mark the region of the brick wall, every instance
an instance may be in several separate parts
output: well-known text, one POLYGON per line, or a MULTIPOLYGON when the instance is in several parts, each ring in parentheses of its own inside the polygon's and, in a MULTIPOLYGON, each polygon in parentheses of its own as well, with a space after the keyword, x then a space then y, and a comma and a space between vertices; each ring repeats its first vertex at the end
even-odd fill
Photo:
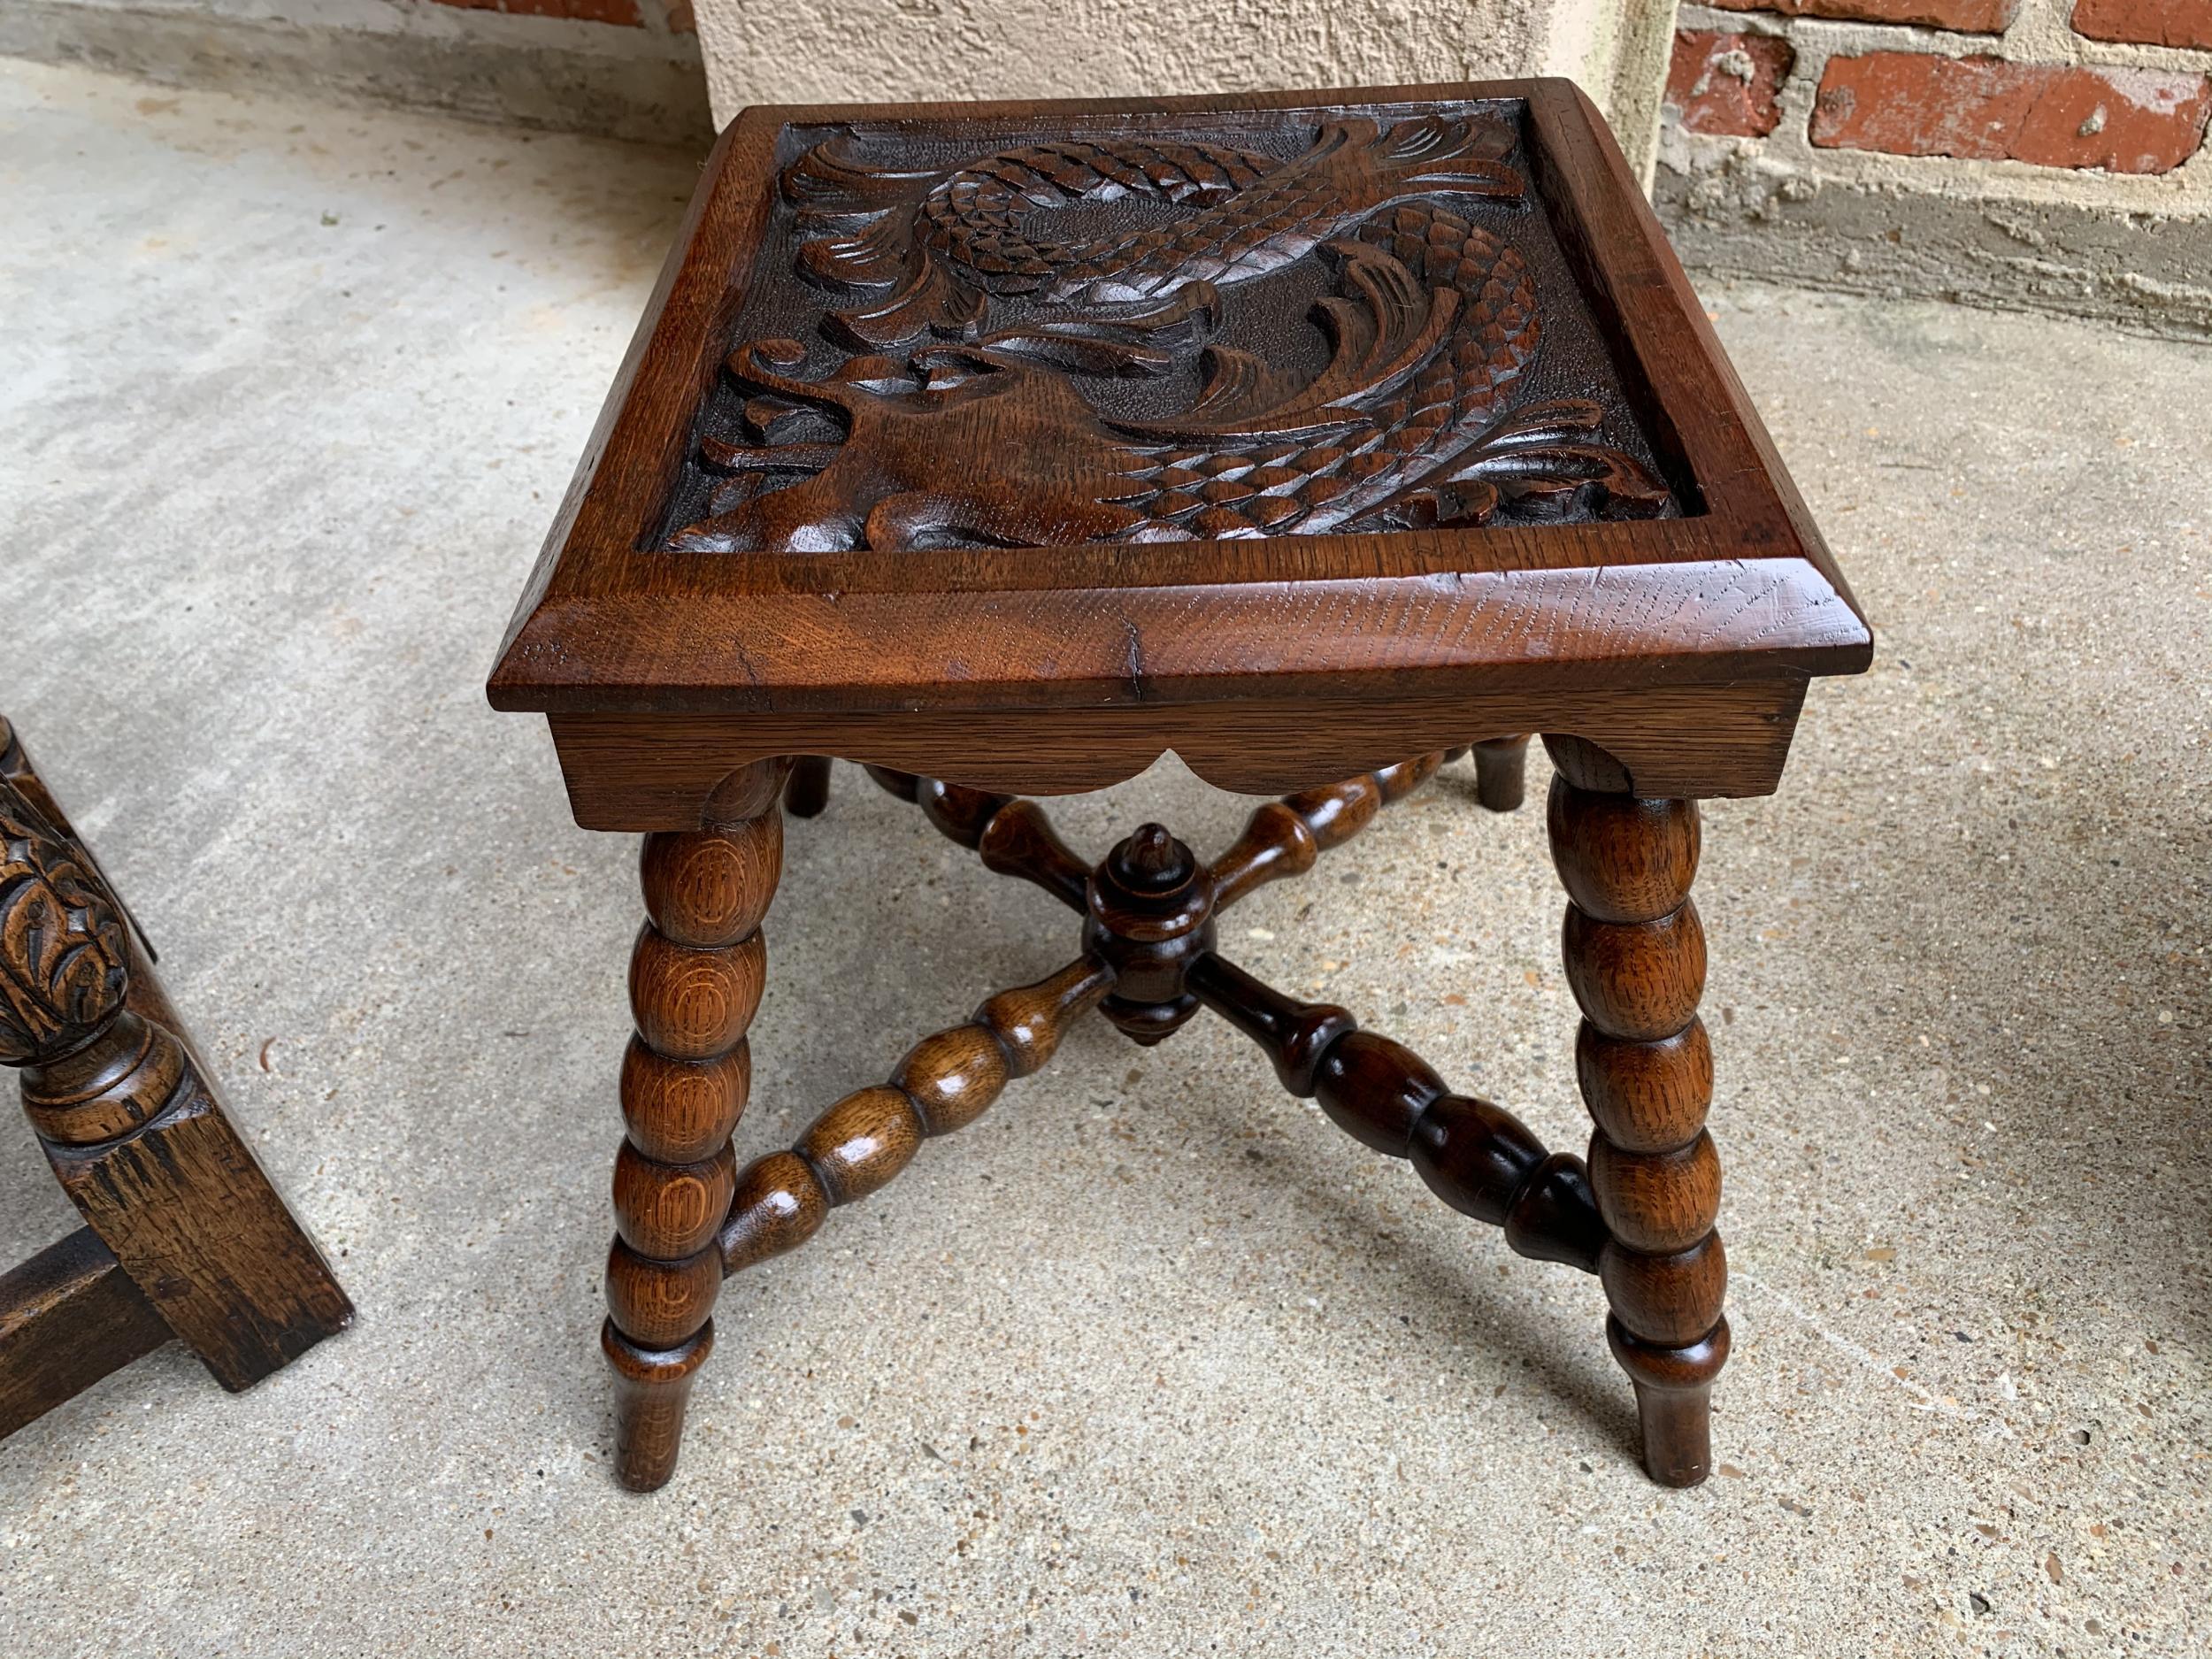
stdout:
POLYGON ((2101 311, 2178 332, 2212 334, 2212 0, 1709 0, 1682 6, 1664 102, 1656 195, 1694 258, 1752 274, 1762 262, 1755 234, 1763 227, 1775 275, 2101 311))
POLYGON ((1809 134, 1814 146, 2141 173, 2167 173, 2194 155, 2203 143, 2212 93, 2212 0, 2070 0, 2065 22, 2080 38, 2205 51, 2208 63, 2164 68, 2038 61, 2036 30, 2010 31, 2024 0, 1717 0, 1715 9, 1770 14, 1772 30, 1678 29, 1666 94, 1672 117, 1692 132, 1763 138, 1779 124, 1781 83, 1797 68, 1793 21, 1811 18, 1901 26, 1895 47, 1829 52, 1820 66, 1809 134), (1955 38, 1924 38, 1933 29, 1955 38))

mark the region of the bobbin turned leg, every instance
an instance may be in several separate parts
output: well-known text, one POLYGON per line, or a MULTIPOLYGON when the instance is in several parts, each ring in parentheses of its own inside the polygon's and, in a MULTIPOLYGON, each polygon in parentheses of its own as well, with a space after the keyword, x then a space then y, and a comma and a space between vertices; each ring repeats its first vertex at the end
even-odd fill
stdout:
POLYGON ((1726 1272, 1720 1237, 1713 1229, 1721 1191, 1718 1159, 1704 1122, 1713 1087, 1710 1048, 1697 1011, 1707 965, 1701 926, 1689 893, 1700 848, 1695 803, 1632 797, 1606 757, 1571 739, 1546 740, 1558 771, 1548 800, 1548 832, 1554 859, 1570 898, 1562 940, 1568 979, 1584 1015, 1576 1046, 1579 1087, 1596 1125, 1588 1156, 1589 1180, 1609 1236, 1599 1261, 1609 1306, 1609 1344, 1636 1387, 1646 1470, 1663 1485, 1694 1486, 1709 1474, 1709 1388, 1729 1354, 1729 1328, 1722 1314, 1726 1272))
POLYGON ((711 1313, 723 1273, 717 1240, 736 1180, 731 1135, 747 1102, 751 1071, 746 1033, 763 990, 766 954, 758 926, 772 899, 780 868, 782 765, 761 763, 727 795, 741 816, 713 830, 648 834, 640 864, 648 919, 634 945, 629 984, 636 1031, 623 1061, 620 1091, 627 1133, 616 1161, 614 1192, 618 1233, 607 1270, 610 1311, 602 1342, 617 1376, 618 1478, 634 1491, 657 1488, 673 1473, 691 1383, 712 1346, 711 1313))

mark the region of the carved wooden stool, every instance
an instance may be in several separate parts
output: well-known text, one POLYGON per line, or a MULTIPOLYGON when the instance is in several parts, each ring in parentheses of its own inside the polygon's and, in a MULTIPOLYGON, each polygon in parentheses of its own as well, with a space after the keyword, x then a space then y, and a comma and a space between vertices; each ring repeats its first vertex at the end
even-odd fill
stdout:
POLYGON ((1142 1044, 1210 1007, 1256 1040, 1286 1086, 1527 1254, 1601 1276, 1613 1351, 1635 1383, 1650 1474, 1685 1486, 1708 1472, 1708 1389, 1728 1354, 1708 1037, 1697 1017, 1706 947, 1690 894, 1701 797, 1771 792, 1810 676, 1862 670, 1872 641, 1601 121, 1569 83, 1532 81, 1377 92, 1092 104, 751 110, 726 133, 489 684, 495 707, 548 713, 578 821, 643 833, 646 923, 634 949, 605 1349, 618 1374, 620 1478, 641 1489, 668 1479, 721 1278, 795 1245, 1048 1059, 1068 1022, 1093 1006, 1142 1044), (1337 1008, 1296 1002, 1219 955, 1215 918, 1264 882, 1303 872, 1472 741, 1485 805, 1517 804, 1526 734, 1541 733, 1555 763, 1549 836, 1568 896, 1563 954, 1583 1019, 1577 1070, 1596 1128, 1586 1168, 1337 1008), (820 810, 830 756, 856 761, 992 869, 1034 882, 1082 916, 1079 954, 1059 974, 993 997, 819 1118, 793 1148, 734 1166, 782 818, 820 810), (1086 791, 1130 777, 1170 749, 1221 787, 1287 795, 1210 863, 1148 825, 1094 865, 1068 850, 1026 793, 1086 791))
POLYGON ((23 1104, 58 1179, 88 1225, 0 1276, 0 1437, 175 1337, 191 1348, 226 1389, 242 1390, 349 1324, 354 1310, 312 1240, 298 1224, 227 1116, 209 1071, 152 972, 151 956, 4 718, 0 718, 0 1064, 20 1068, 23 1104))

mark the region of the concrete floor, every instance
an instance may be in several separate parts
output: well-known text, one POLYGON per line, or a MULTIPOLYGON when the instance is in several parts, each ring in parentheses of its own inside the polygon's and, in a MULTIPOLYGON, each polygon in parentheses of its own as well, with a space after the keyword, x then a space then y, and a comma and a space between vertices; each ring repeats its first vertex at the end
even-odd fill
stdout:
MULTIPOLYGON (((691 162, 611 144, 144 88, 68 72, 0 72, 0 696, 146 925, 252 1140, 332 1252, 363 1312, 357 1328, 235 1399, 173 1346, 0 1447, 0 1655, 2186 1655, 2208 1650, 2207 1077, 2212 518, 2203 438, 2212 357, 2084 325, 1739 288, 1710 296, 1721 329, 1881 634, 1870 675, 1815 687, 1781 795, 1711 809, 1703 875, 1737 1350, 1716 1403, 1720 1476, 1689 1494, 1645 1483, 1592 1282, 1520 1259, 1279 1090, 1242 1041, 1210 1022, 1148 1053, 1087 1024, 1055 1067, 792 1256, 732 1283, 678 1480, 651 1498, 615 1489, 597 1330, 626 942, 637 919, 629 843, 572 826, 542 727, 488 711, 480 681, 689 188, 691 162)), ((1346 1002, 1563 1145, 1583 1138, 1540 816, 1487 817, 1457 771, 1299 887, 1271 890, 1234 918, 1232 942, 1255 970, 1346 1002)), ((844 772, 828 814, 792 833, 742 1156, 764 1148, 979 999, 1069 955, 1069 924, 844 772)), ((1214 845, 1248 810, 1171 765, 1060 814, 1082 847, 1156 813, 1214 845)), ((0 1141, 0 1250, 19 1256, 72 1223, 26 1132, 0 1141)))

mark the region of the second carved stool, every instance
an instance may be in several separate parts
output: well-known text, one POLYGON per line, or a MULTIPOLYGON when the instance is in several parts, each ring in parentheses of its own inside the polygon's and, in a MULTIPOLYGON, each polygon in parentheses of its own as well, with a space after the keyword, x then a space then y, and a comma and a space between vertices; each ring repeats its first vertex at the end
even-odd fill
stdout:
POLYGON ((153 973, 151 955, 5 718, 0 718, 0 1064, 20 1071, 22 1103, 55 1175, 87 1224, 0 1276, 0 1438, 174 1338, 186 1343, 227 1389, 242 1392, 350 1324, 355 1310, 315 1242, 291 1212, 225 1110, 211 1073, 153 973))
POLYGON ((1701 799, 1774 790, 1810 678, 1863 669, 1872 641, 1602 122, 1569 83, 1525 83, 1094 104, 754 109, 726 132, 490 681, 494 706, 547 715, 580 824, 641 833, 645 920, 633 954, 604 1348, 617 1378, 619 1478, 640 1489, 668 1480, 723 1277, 794 1247, 1048 1062, 1069 1022, 1094 1009, 1141 1044, 1210 1009, 1256 1040, 1284 1085, 1524 1253, 1598 1276, 1612 1349, 1636 1389, 1647 1470, 1671 1486, 1707 1475, 1709 1391, 1728 1355, 1709 1040, 1698 1017, 1707 945, 1694 901, 1701 799), (1502 1106, 1460 1091, 1396 1041, 1259 983, 1219 951, 1217 918, 1263 883, 1302 872, 1471 742, 1486 805, 1517 805, 1528 733, 1551 752, 1550 846, 1567 895, 1563 955, 1582 1015, 1575 1071, 1594 1125, 1586 1156, 1547 1149, 1502 1106), (784 820, 820 810, 830 756, 858 762, 940 830, 1075 911, 1069 965, 920 1041, 783 1149, 736 1164, 784 820), (1221 787, 1271 795, 1236 843, 1207 859, 1148 824, 1095 862, 1072 853, 1026 795, 1104 787, 1171 750, 1221 787))

